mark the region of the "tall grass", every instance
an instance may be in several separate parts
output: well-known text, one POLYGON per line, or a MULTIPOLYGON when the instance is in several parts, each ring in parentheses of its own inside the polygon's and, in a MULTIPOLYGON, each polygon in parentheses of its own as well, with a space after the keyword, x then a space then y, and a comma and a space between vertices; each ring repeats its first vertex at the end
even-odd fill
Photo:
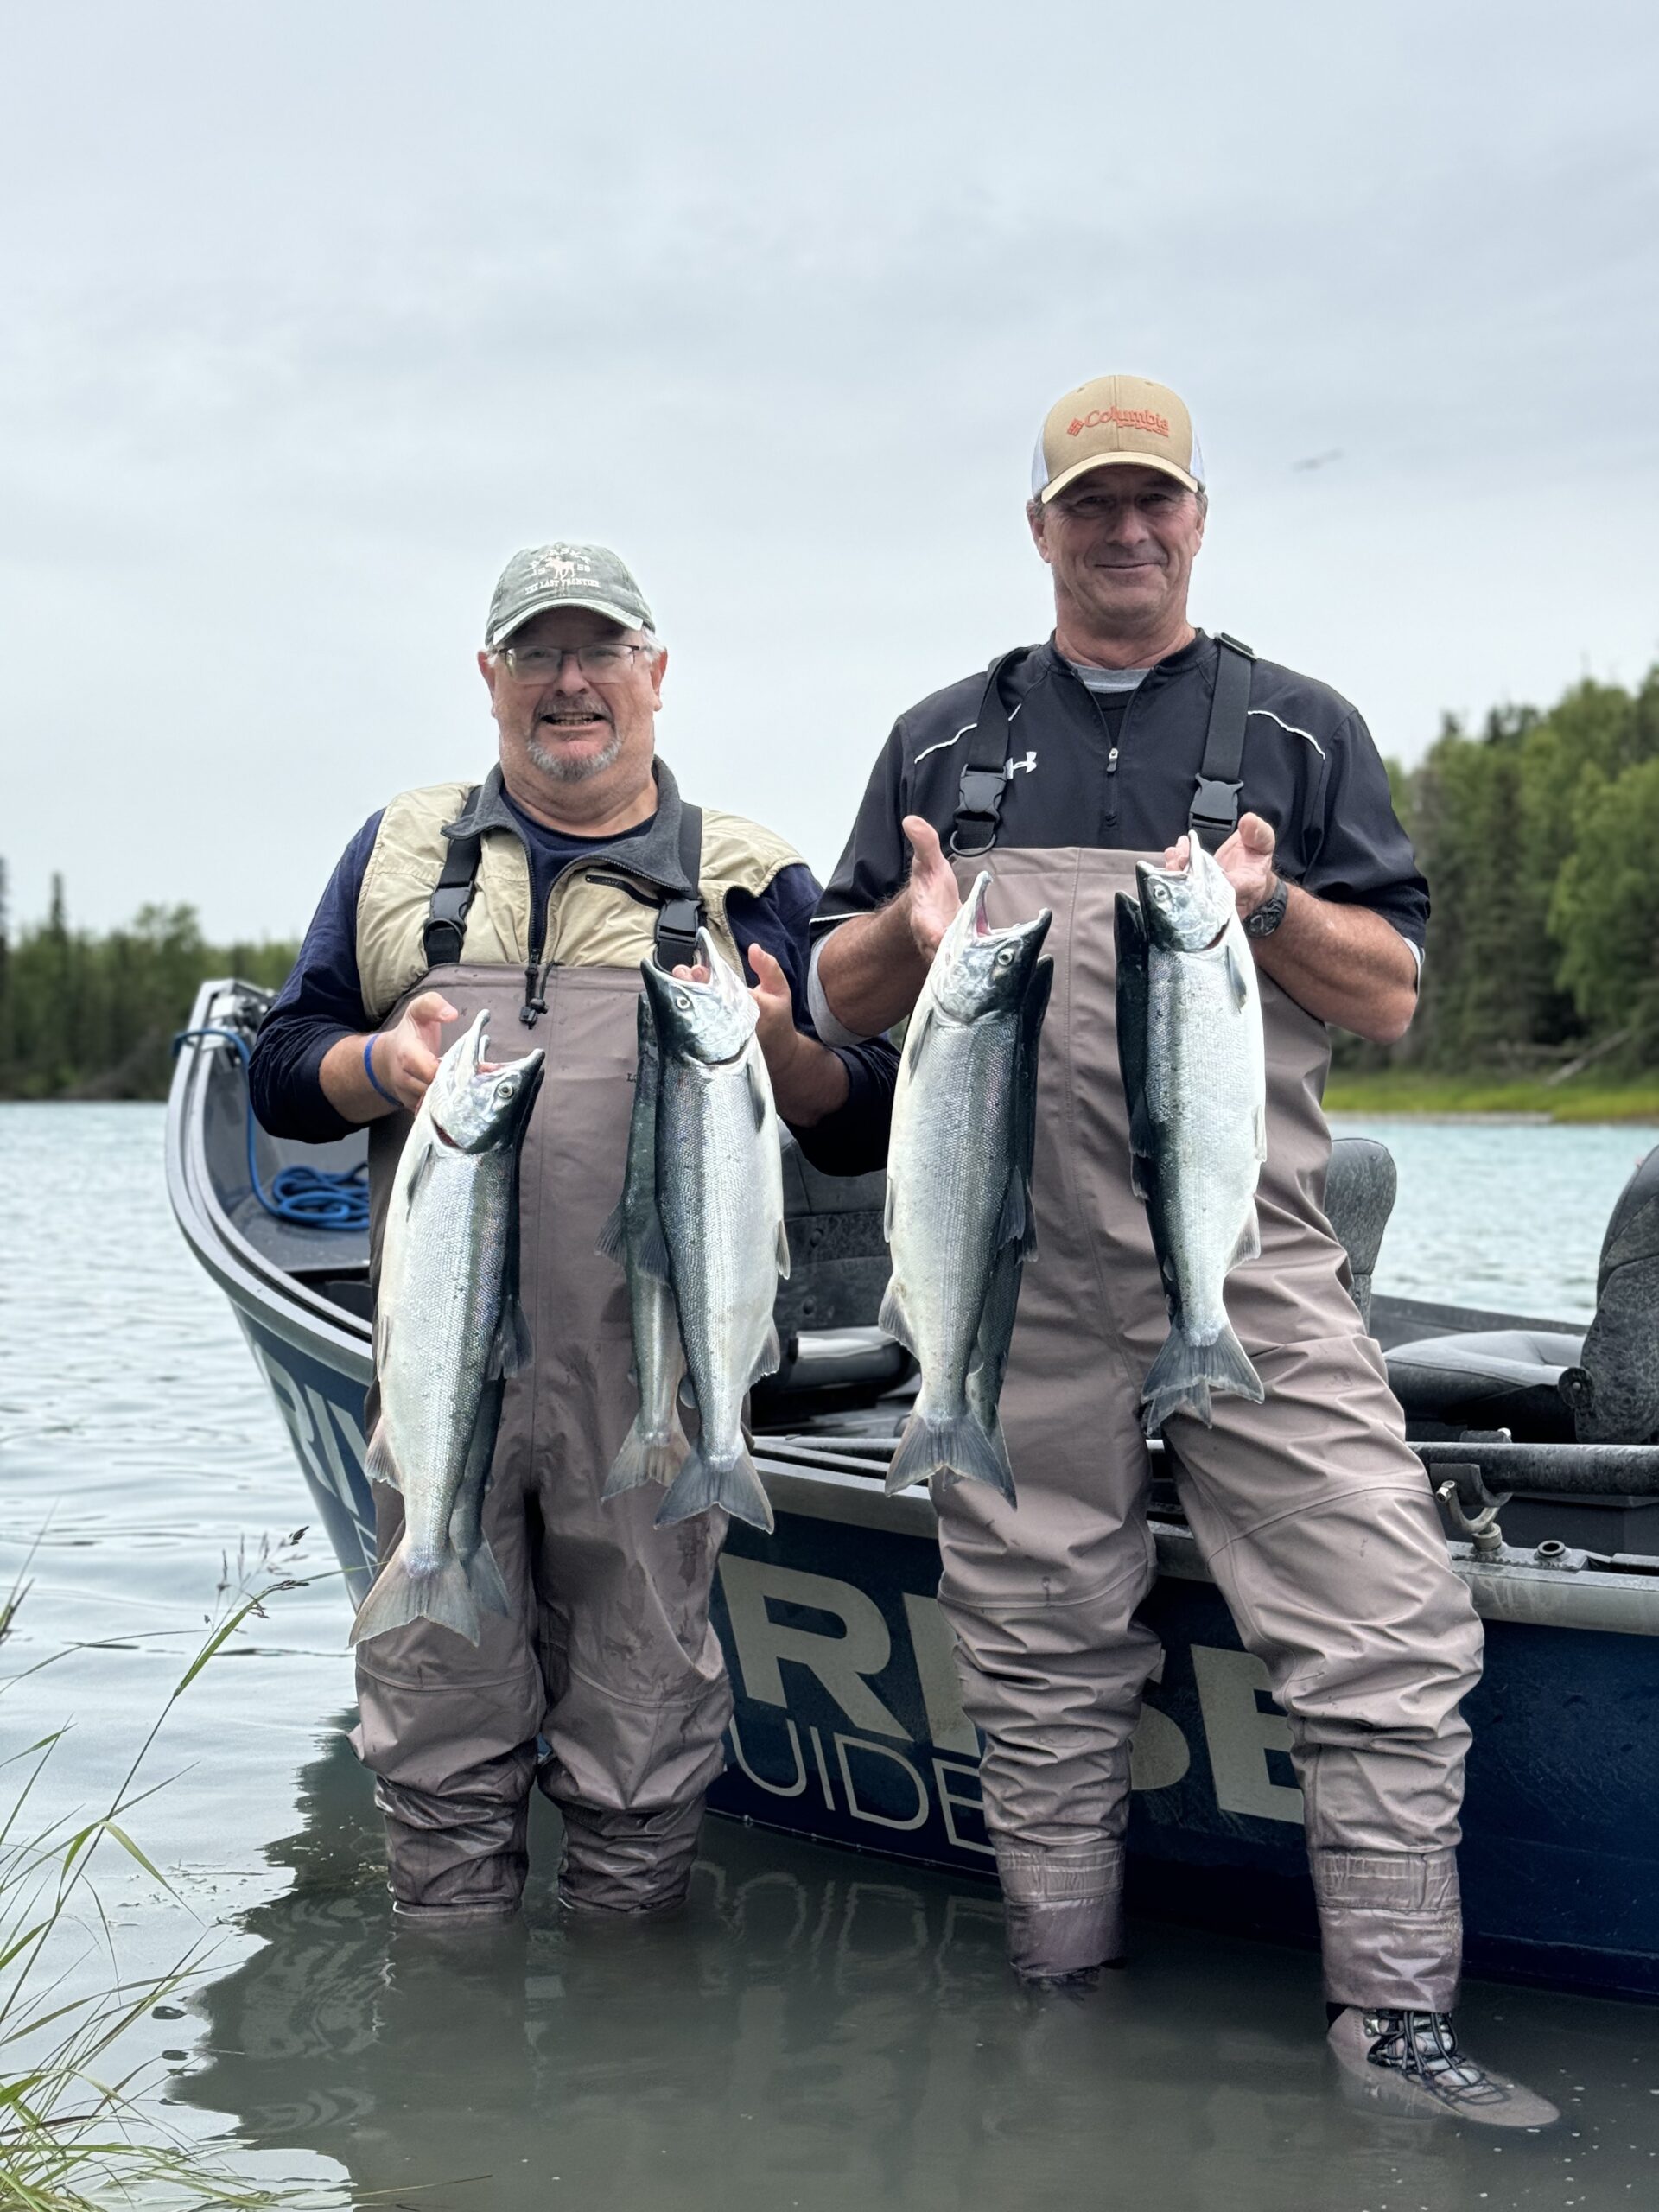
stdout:
MULTIPOLYGON (((116 1853, 176 1896, 129 1829, 130 1816, 161 1784, 141 1784, 140 1773, 172 1710, 212 1661, 276 1592, 299 1586, 284 1577, 249 1591, 245 1560, 234 1583, 227 1572, 207 1633, 103 1810, 36 1824, 34 1810, 42 1781, 68 1730, 60 1727, 0 1761, 0 2212, 106 2212, 115 2205, 230 2208, 230 2212, 344 2202, 331 2188, 263 2187, 238 2178, 215 2153, 169 2128, 156 2105, 155 2063, 124 2067, 116 2049, 130 2028, 204 1970, 200 1945, 167 1974, 131 1982, 123 1977, 111 1924, 92 1878, 100 1859, 116 1853), (70 1979, 86 1982, 89 1946, 99 1964, 93 1988, 73 1994, 70 1979), (62 1963, 79 1931, 79 1955, 62 1963)), ((13 1625, 29 1588, 22 1575, 0 1605, 0 1642, 13 1625)), ((0 1682, 0 1695, 67 1654, 60 1651, 0 1682)), ((270 1571, 270 1556, 263 1547, 254 1571, 270 1571)))

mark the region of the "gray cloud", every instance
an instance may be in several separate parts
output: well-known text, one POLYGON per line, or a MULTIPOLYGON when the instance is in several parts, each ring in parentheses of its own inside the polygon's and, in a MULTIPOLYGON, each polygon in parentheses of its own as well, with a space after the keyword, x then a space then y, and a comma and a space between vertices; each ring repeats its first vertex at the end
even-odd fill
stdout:
POLYGON ((1659 478, 1650 405, 1656 162, 1646 99, 1659 32, 1628 8, 1396 7, 1381 22, 1315 8, 852 7, 809 19, 747 3, 684 10, 494 12, 302 2, 280 10, 73 6, 14 21, 0 108, 0 255, 10 313, 0 347, 0 836, 26 913, 61 866, 77 915, 103 924, 152 896, 193 898, 220 934, 298 927, 351 830, 394 788, 480 766, 491 736, 471 657, 493 574, 515 545, 560 534, 607 537, 638 566, 673 650, 662 744, 701 796, 762 814, 828 867, 885 728, 903 704, 1046 625, 1043 582, 1019 512, 1035 422, 1058 391, 1109 364, 1166 376, 1198 413, 1216 496, 1194 611, 1356 697, 1388 749, 1411 758, 1452 709, 1551 695, 1586 669, 1633 677, 1659 649, 1643 517, 1659 478))

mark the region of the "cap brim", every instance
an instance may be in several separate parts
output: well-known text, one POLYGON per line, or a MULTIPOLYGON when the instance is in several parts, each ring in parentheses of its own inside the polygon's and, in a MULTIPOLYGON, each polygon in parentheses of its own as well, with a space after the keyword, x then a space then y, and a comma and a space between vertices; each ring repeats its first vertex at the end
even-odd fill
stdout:
POLYGON ((1105 467, 1129 465, 1148 467, 1173 478, 1187 490, 1197 493, 1201 487, 1198 479, 1162 457, 1141 452, 1125 451, 1101 454, 1079 461, 1050 481, 1044 488, 1039 498, 1045 505, 1070 483, 1086 474, 1105 467))
POLYGON ((601 599, 559 594, 536 600, 516 612, 510 620, 486 637, 486 650, 494 651, 527 622, 541 613, 553 609, 580 608, 595 613, 617 623, 621 628, 631 630, 646 627, 635 614, 601 599))

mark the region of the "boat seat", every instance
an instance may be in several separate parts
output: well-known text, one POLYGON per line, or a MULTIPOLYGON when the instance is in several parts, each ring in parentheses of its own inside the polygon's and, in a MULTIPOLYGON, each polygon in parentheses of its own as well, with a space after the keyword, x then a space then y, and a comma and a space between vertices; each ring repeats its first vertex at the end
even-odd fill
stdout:
POLYGON ((1659 1433, 1659 1147, 1637 1166, 1616 1204, 1605 1236, 1599 1268, 1597 1313, 1585 1335, 1517 1328, 1427 1338, 1397 1346, 1386 1354, 1389 1380, 1413 1428, 1431 1423, 1452 1427, 1509 1428, 1517 1442, 1644 1442, 1659 1433))
POLYGON ((1561 1376, 1580 1362, 1584 1339, 1574 1334, 1515 1328, 1437 1337, 1396 1346, 1386 1354, 1389 1382, 1412 1427, 1430 1423, 1459 1428, 1508 1428, 1517 1441, 1570 1442, 1576 1438, 1573 1412, 1560 1388, 1561 1376))
POLYGON ((1355 1306, 1369 1326, 1372 1280, 1381 1243, 1395 1198, 1398 1181, 1394 1160, 1386 1145, 1370 1137, 1340 1137, 1332 1141, 1324 1204, 1325 1215, 1348 1255, 1355 1306))

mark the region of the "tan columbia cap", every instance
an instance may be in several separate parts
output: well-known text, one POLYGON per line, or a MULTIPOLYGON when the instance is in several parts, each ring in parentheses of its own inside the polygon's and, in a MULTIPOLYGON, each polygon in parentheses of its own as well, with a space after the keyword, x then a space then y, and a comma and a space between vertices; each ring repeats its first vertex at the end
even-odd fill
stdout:
POLYGON ((1105 465, 1132 463, 1160 468, 1192 491, 1204 485, 1203 460, 1188 409, 1177 394, 1160 384, 1131 375, 1109 375, 1090 380, 1063 397, 1048 411, 1037 442, 1033 467, 1033 497, 1046 502, 1080 474, 1105 465))

